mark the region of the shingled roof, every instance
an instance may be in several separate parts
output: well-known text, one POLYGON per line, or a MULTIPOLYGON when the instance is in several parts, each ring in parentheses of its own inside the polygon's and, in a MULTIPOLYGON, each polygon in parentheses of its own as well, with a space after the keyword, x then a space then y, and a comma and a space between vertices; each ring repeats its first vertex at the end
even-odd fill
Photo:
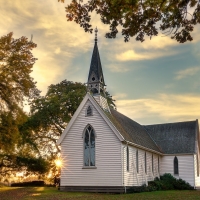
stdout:
POLYGON ((197 121, 187 121, 189 122, 185 122, 169 123, 165 124, 147 125, 143 127, 147 130, 151 137, 159 147, 162 151, 162 152, 166 154, 191 153, 195 153, 195 145, 196 135, 197 125, 197 121))
POLYGON ((147 148, 158 152, 161 152, 157 145, 155 143, 151 138, 150 136, 144 127, 131 119, 122 114, 117 111, 113 109, 109 109, 111 110, 111 114, 109 113, 105 113, 113 124, 115 126, 125 139, 125 140, 133 143, 147 148))

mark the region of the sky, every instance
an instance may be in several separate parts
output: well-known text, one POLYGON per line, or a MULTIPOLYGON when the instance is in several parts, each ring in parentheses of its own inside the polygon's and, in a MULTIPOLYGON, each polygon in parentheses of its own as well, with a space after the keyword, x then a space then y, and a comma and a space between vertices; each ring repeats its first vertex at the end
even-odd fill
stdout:
MULTIPOLYGON (((181 44, 162 34, 151 39, 147 37, 143 43, 137 41, 133 38, 127 43, 124 42, 123 38, 119 33, 116 39, 108 39, 104 37, 106 32, 109 30, 109 26, 102 24, 98 16, 94 12, 92 20, 92 26, 98 28, 98 46, 107 90, 113 97, 116 100, 117 110, 127 116, 141 124, 152 124, 167 123, 200 119, 200 31, 200 25, 197 25, 192 34, 194 41, 181 44)), ((29 0, 24 1, 18 0, 0 0, 1 4, 0 11, 0 37, 13 31, 15 39, 25 36, 30 39, 33 34, 33 42, 37 44, 37 48, 33 50, 33 55, 38 59, 33 68, 32 76, 37 83, 37 87, 42 91, 42 95, 45 95, 49 85, 58 83, 65 79, 70 81, 86 83, 94 44, 94 34, 85 33, 83 29, 74 22, 68 22, 66 18, 65 7, 71 0, 65 0, 64 4, 60 3, 56 0, 41 1, 29 0)))

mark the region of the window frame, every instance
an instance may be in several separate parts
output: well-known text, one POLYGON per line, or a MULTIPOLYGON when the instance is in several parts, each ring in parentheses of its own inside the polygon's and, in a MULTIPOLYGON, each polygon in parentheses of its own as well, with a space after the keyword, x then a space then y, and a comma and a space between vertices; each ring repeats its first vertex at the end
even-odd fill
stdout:
POLYGON ((86 111, 85 110, 85 115, 86 117, 93 116, 93 110, 91 105, 88 105, 86 111), (91 114, 88 114, 88 109, 91 109, 91 114))
POLYGON ((174 175, 179 175, 179 165, 177 156, 175 156, 173 162, 174 171, 174 175))
POLYGON ((126 152, 126 160, 127 158, 126 163, 127 165, 126 168, 129 173, 129 163, 130 159, 129 152, 129 147, 127 145, 126 152))
POLYGON ((147 156, 145 151, 144 157, 145 169, 145 174, 147 174, 147 156))
POLYGON ((152 153, 152 174, 154 174, 154 157, 152 153))
POLYGON ((138 174, 139 172, 139 153, 137 148, 136 153, 136 168, 138 174))
POLYGON ((89 123, 85 128, 83 132, 82 139, 83 137, 83 165, 82 169, 94 169, 98 168, 96 166, 96 132, 93 127, 93 125, 92 127, 89 123), (88 167, 86 164, 85 166, 85 138, 86 130, 87 132, 89 127, 91 127, 91 130, 89 132, 89 163, 88 167), (95 145, 94 152, 94 166, 92 165, 90 165, 91 155, 91 146, 90 148, 91 139, 90 141, 92 131, 93 130, 95 145))

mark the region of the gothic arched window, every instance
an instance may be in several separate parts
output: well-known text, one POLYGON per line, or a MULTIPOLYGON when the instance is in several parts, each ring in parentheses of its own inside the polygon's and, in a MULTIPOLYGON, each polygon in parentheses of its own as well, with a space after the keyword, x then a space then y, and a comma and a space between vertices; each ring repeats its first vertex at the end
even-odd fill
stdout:
POLYGON ((85 128, 84 141, 84 166, 95 166, 95 133, 93 128, 91 127, 93 126, 88 125, 86 129, 85 128))
POLYGON ((139 162, 138 153, 138 149, 136 152, 136 165, 137 173, 139 173, 139 162))
POLYGON ((174 160, 174 174, 177 175, 179 174, 178 159, 175 155, 174 160))
POLYGON ((128 151, 126 151, 127 159, 127 171, 129 171, 129 150, 128 145, 126 150, 128 151))
POLYGON ((88 106, 86 113, 86 116, 91 116, 92 114, 92 110, 91 106, 88 106))

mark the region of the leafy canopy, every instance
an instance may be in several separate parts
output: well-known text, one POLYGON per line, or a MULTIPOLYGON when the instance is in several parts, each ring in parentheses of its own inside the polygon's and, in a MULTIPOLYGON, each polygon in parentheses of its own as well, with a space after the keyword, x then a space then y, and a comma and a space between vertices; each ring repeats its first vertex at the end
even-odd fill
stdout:
POLYGON ((36 48, 36 44, 29 40, 23 36, 18 39, 13 39, 13 33, 10 33, 0 38, 0 175, 15 174, 13 173, 19 170, 25 170, 42 173, 47 169, 47 165, 44 159, 41 158, 34 142, 31 137, 31 132, 28 126, 24 126, 28 119, 27 114, 23 110, 23 101, 32 99, 39 94, 34 81, 30 74, 32 72, 32 68, 36 60, 31 51, 36 48))
MULTIPOLYGON (((72 0, 70 4, 66 8, 66 16, 68 21, 74 21, 82 27, 83 27, 86 32, 92 32, 92 27, 90 23, 91 19, 91 14, 94 10, 98 15, 99 13, 102 23, 110 25, 110 31, 106 33, 106 38, 115 38, 118 32, 119 26, 123 27, 122 28, 122 34, 124 37, 124 41, 127 42, 130 40, 130 37, 135 37, 139 41, 143 42, 146 35, 150 37, 158 35, 159 28, 164 35, 172 34, 171 38, 176 40, 177 42, 182 43, 193 40, 191 33, 196 25, 200 23, 200 1, 196 0, 85 0, 87 1, 79 0, 72 0)), ((66 0, 58 0, 58 1, 63 2, 66 0)))

